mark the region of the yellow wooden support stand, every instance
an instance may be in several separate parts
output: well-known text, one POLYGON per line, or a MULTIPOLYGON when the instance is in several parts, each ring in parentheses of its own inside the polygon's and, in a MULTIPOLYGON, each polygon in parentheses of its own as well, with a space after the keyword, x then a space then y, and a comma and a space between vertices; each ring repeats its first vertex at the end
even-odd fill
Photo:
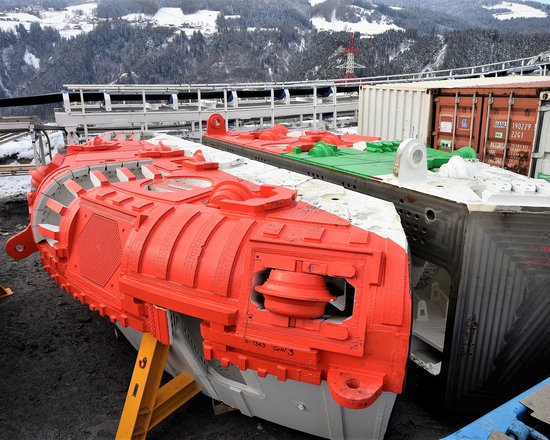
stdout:
POLYGON ((4 286, 0 284, 0 299, 3 299, 9 296, 13 295, 13 291, 9 288, 5 287, 4 286))
POLYGON ((191 376, 183 372, 159 389, 169 349, 169 346, 163 344, 148 333, 144 333, 139 350, 128 392, 116 436, 117 440, 145 439, 149 430, 150 430, 201 391, 191 376))

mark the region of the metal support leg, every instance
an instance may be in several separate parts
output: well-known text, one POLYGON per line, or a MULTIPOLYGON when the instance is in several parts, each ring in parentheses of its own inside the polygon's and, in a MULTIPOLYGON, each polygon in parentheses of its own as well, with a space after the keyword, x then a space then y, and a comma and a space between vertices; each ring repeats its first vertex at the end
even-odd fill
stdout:
POLYGON ((33 156, 36 167, 38 167, 42 165, 37 145, 37 141, 36 132, 33 127, 31 127, 30 134, 33 153, 33 156))
POLYGON ((116 439, 145 439, 148 431, 158 424, 193 397, 201 391, 195 383, 192 377, 183 372, 159 389, 169 349, 169 346, 162 344, 149 334, 145 333, 142 339, 124 407, 117 432, 116 439))
POLYGON ((0 300, 12 295, 13 295, 13 291, 9 288, 5 287, 0 284, 0 300))

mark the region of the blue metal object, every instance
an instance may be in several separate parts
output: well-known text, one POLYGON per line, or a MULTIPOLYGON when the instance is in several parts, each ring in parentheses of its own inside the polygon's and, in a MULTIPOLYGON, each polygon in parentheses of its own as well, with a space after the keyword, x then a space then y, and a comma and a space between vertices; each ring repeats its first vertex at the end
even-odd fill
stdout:
POLYGON ((496 431, 518 440, 536 439, 537 440, 549 440, 549 438, 524 423, 525 419, 532 411, 520 402, 535 392, 550 384, 550 377, 530 389, 461 429, 442 440, 485 440, 489 439, 492 433, 496 431))

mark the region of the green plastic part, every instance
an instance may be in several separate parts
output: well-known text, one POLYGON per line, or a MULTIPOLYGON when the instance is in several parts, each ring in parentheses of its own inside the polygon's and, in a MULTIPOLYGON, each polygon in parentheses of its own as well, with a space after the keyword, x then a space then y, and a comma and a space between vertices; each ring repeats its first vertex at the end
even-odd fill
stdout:
POLYGON ((466 146, 452 152, 451 154, 453 155, 457 155, 465 159, 475 159, 477 156, 477 152, 470 146, 466 146))
MULTIPOLYGON (((364 151, 346 147, 339 148, 324 142, 317 142, 308 153, 304 153, 299 149, 293 149, 292 153, 281 153, 281 156, 326 168, 366 178, 394 173, 393 169, 397 150, 402 141, 396 140, 367 142, 364 151)), ((476 158, 475 150, 470 147, 464 147, 452 153, 426 147, 427 159, 427 169, 436 169, 448 162, 453 155, 458 155, 464 158, 476 158)))
POLYGON ((397 151, 398 148, 401 141, 395 140, 386 140, 384 141, 380 141, 368 142, 366 150, 370 152, 376 153, 393 152, 397 151))
POLYGON ((309 156, 314 157, 325 157, 334 156, 337 154, 338 148, 334 145, 320 141, 315 143, 312 149, 308 153, 309 156))

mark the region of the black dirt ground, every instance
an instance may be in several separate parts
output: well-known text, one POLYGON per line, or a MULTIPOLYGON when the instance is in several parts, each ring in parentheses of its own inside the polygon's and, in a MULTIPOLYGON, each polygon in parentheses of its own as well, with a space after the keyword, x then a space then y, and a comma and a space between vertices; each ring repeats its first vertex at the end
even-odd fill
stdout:
MULTIPOLYGON (((0 199, 0 283, 11 288, 16 294, 0 302, 0 439, 110 439, 114 437, 137 352, 123 338, 117 339, 111 323, 74 300, 60 289, 42 269, 36 254, 22 261, 13 261, 5 253, 4 246, 7 239, 28 224, 26 202, 0 199)), ((265 440, 314 439, 318 438, 256 418, 249 418, 236 411, 217 416, 213 414, 211 399, 200 394, 156 428, 149 434, 148 439, 181 439, 204 440, 254 439, 265 440)), ((411 397, 404 395, 398 397, 385 439, 437 439, 454 432, 459 426, 459 422, 439 419, 417 405, 411 397)))

